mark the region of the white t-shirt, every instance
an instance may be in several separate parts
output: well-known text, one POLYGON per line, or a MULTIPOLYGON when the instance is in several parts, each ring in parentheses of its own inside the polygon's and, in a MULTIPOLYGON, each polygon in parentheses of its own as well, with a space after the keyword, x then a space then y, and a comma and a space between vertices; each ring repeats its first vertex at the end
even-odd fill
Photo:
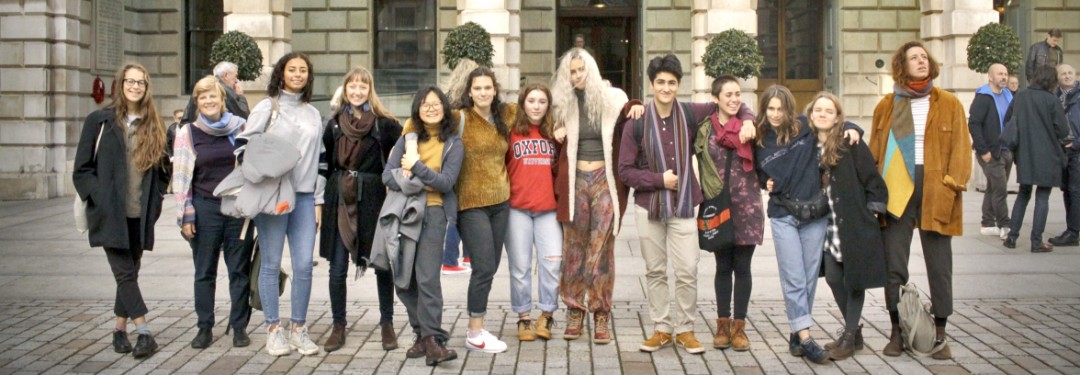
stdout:
POLYGON ((919 98, 912 98, 910 102, 912 115, 914 124, 915 146, 915 165, 924 165, 924 142, 926 131, 928 113, 930 107, 929 100, 930 96, 927 95, 919 98))

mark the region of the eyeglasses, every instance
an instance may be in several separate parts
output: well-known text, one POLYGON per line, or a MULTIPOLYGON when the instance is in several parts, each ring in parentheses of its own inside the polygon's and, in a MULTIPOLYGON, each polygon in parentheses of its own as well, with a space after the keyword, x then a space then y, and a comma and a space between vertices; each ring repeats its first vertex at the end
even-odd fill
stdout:
POLYGON ((425 104, 421 104, 420 108, 425 111, 429 111, 433 110, 440 109, 442 108, 442 104, 439 102, 433 102, 435 103, 425 104))
POLYGON ((123 81, 124 85, 129 87, 136 86, 136 85, 143 88, 147 87, 148 83, 148 81, 144 80, 124 79, 123 81))

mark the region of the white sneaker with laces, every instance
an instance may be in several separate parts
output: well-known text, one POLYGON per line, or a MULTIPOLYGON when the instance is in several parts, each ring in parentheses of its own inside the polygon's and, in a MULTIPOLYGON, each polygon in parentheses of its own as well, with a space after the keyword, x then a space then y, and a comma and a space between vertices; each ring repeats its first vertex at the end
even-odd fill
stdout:
POLYGON ((982 235, 991 236, 1000 235, 1000 228, 996 227, 981 227, 980 230, 980 234, 982 235))
POLYGON ((319 348, 310 338, 306 326, 301 326, 291 333, 288 340, 291 348, 296 349, 301 355, 314 355, 319 353, 319 348))
POLYGON ((266 349, 268 353, 273 356, 281 356, 289 354, 291 350, 290 346, 287 341, 284 330, 279 326, 275 329, 267 329, 266 349))
POLYGON ((481 334, 475 338, 467 338, 465 346, 467 350, 474 351, 478 351, 488 353, 501 353, 507 350, 507 344, 485 330, 481 330, 481 334))
POLYGON ((999 238, 1003 240, 1007 239, 1010 229, 1006 227, 1002 227, 998 229, 1000 229, 999 238))

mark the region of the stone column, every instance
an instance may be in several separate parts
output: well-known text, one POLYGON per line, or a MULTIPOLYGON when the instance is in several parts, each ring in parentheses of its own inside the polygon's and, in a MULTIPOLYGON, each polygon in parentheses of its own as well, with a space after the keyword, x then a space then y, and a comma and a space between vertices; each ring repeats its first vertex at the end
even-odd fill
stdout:
MULTIPOLYGON (((712 37, 726 30, 733 28, 741 30, 752 36, 757 36, 757 18, 756 9, 757 1, 751 0, 694 0, 692 18, 692 34, 693 38, 692 47, 692 83, 693 93, 692 100, 696 102, 702 102, 711 100, 711 86, 712 78, 706 75, 702 59, 708 44, 712 37)), ((757 78, 753 77, 747 80, 740 80, 743 92, 742 98, 751 108, 756 107, 756 101, 757 78)))
POLYGON ((494 46, 494 56, 492 60, 493 70, 504 94, 504 100, 508 102, 516 101, 518 92, 520 88, 520 66, 521 44, 520 20, 521 0, 457 0, 458 17, 457 21, 459 25, 472 21, 484 27, 491 35, 491 39, 494 46))
POLYGON ((223 5, 225 14, 224 25, 224 32, 236 30, 243 32, 255 39, 263 55, 263 67, 261 76, 254 81, 243 82, 242 86, 249 103, 253 106, 266 95, 266 85, 272 72, 273 66, 279 58, 292 51, 292 22, 291 17, 293 5, 293 0, 224 0, 223 5))

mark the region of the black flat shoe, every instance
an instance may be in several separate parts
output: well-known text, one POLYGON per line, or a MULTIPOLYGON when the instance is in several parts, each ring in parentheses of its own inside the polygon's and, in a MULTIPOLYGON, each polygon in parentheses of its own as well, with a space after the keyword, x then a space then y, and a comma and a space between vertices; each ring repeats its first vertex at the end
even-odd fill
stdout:
POLYGON ((1049 239, 1048 242, 1053 245, 1061 247, 1070 246, 1076 246, 1080 245, 1080 236, 1074 234, 1068 233, 1063 233, 1062 235, 1055 237, 1049 239))
POLYGON ((233 336, 232 340, 233 344, 233 347, 246 347, 250 345, 251 341, 245 329, 238 328, 233 330, 233 336))
POLYGON ((158 350, 158 345, 151 335, 147 334, 139 334, 138 337, 137 342, 132 352, 134 358, 139 359, 148 357, 158 350))
POLYGON ((199 349, 203 349, 209 347, 213 339, 212 329, 208 328, 200 328, 197 334, 190 344, 191 348, 199 349))
POLYGON ((113 339, 112 343, 114 350, 114 352, 124 354, 132 352, 132 346, 128 338, 126 331, 113 331, 113 339))
POLYGON ((1004 247, 1011 249, 1015 249, 1016 247, 1016 239, 1006 238, 1003 243, 1004 247))
POLYGON ((1052 252, 1053 250, 1053 245, 1046 243, 1042 243, 1037 245, 1032 246, 1031 251, 1033 253, 1045 253, 1052 252))
POLYGON ((792 333, 789 337, 789 352, 792 356, 799 357, 805 356, 805 353, 799 341, 797 333, 792 333))

